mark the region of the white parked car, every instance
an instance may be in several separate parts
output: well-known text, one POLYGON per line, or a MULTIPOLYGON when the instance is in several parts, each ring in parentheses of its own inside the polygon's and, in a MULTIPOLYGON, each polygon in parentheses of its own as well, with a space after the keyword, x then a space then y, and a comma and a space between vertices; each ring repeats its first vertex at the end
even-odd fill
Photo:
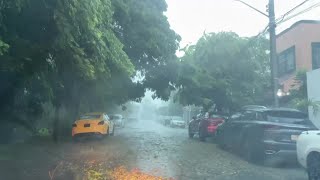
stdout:
POLYGON ((305 168, 306 168, 308 174, 309 180, 320 180, 320 131, 307 131, 302 133, 299 137, 297 141, 297 157, 300 164, 305 168))
POLYGON ((171 119, 170 126, 173 127, 180 127, 184 128, 186 125, 185 121, 181 118, 183 117, 173 116, 171 119))
POLYGON ((116 127, 124 127, 125 125, 124 119, 122 115, 118 114, 114 114, 116 115, 112 115, 111 118, 111 119, 114 123, 116 127))

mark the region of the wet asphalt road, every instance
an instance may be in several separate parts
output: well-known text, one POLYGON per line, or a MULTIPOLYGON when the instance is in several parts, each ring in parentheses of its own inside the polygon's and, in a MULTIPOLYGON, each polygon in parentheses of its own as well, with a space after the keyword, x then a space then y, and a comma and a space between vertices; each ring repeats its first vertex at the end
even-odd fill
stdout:
POLYGON ((142 121, 128 125, 123 129, 119 129, 117 134, 128 146, 136 156, 136 166, 145 172, 167 177, 172 177, 179 180, 303 180, 307 179, 306 174, 303 170, 297 167, 285 168, 273 168, 253 165, 245 161, 239 157, 229 152, 223 151, 216 146, 213 141, 205 142, 200 142, 197 138, 191 139, 188 138, 186 129, 178 129, 166 127, 156 122, 150 121, 142 121))
POLYGON ((102 140, 90 140, 77 143, 72 143, 68 141, 57 144, 46 142, 41 143, 37 142, 28 144, 20 144, 4 146, 0 146, 0 155, 6 154, 14 160, 5 160, 0 158, 0 180, 23 180, 48 179, 48 172, 55 172, 55 180, 81 180, 86 175, 81 173, 88 162, 100 165, 96 168, 109 170, 115 167, 123 166, 129 169, 138 168, 147 173, 164 177, 171 177, 177 180, 307 180, 306 174, 303 169, 297 168, 274 168, 258 166, 248 163, 234 154, 219 149, 212 140, 208 142, 200 142, 196 136, 193 140, 188 138, 187 129, 183 129, 166 127, 157 122, 149 121, 139 121, 133 123, 127 124, 125 128, 116 129, 115 136, 110 136, 102 140))

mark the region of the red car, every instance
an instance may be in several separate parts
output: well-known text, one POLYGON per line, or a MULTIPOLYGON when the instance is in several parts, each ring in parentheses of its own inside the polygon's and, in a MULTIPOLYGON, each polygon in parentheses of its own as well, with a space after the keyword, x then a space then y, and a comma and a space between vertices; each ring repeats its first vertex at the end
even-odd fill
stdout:
POLYGON ((188 132, 190 138, 193 138, 195 134, 198 134, 201 141, 205 141, 207 137, 211 137, 215 136, 216 132, 217 129, 220 124, 224 123, 224 118, 220 116, 214 115, 212 115, 208 117, 210 118, 201 117, 201 116, 198 118, 193 118, 193 119, 189 124, 188 132))

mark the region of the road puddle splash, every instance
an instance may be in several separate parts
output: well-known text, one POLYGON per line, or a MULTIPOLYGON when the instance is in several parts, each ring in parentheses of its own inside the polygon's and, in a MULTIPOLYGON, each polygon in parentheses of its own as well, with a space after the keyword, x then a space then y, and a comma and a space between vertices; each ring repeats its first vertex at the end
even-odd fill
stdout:
POLYGON ((174 180, 171 178, 167 178, 156 176, 149 174, 145 173, 138 169, 128 170, 124 167, 118 167, 111 171, 106 170, 104 171, 100 171, 103 169, 97 170, 94 169, 86 170, 86 177, 83 179, 86 180, 174 180))
POLYGON ((74 164, 65 162, 61 162, 52 170, 48 172, 50 180, 60 179, 89 180, 175 180, 172 178, 168 178, 155 175, 151 173, 146 173, 137 168, 130 170, 123 166, 119 166, 115 168, 108 167, 104 162, 94 161, 88 161, 83 164, 82 168, 74 164), (68 178, 65 176, 67 171, 72 171, 73 176, 68 178))
POLYGON ((160 177, 148 174, 143 172, 138 169, 134 169, 130 171, 129 171, 122 167, 118 167, 120 168, 117 168, 113 171, 112 171, 110 175, 113 180, 173 180, 172 178, 168 178, 160 177))

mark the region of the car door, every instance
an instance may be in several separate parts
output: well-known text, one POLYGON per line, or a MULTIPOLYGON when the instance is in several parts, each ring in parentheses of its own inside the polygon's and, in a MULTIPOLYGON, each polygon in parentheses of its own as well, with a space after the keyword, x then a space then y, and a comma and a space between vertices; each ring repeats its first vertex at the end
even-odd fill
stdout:
POLYGON ((218 128, 220 129, 219 132, 221 130, 221 137, 222 138, 221 141, 223 141, 223 144, 229 147, 232 147, 233 145, 233 141, 234 131, 237 121, 239 121, 240 114, 237 113, 237 115, 232 116, 221 125, 222 126, 218 128))
POLYGON ((245 133, 246 127, 250 125, 256 118, 256 116, 257 116, 255 111, 245 110, 247 111, 243 111, 240 116, 236 121, 234 121, 231 131, 232 135, 231 137, 232 139, 230 140, 233 147, 237 148, 240 146, 241 146, 242 137, 245 133))

